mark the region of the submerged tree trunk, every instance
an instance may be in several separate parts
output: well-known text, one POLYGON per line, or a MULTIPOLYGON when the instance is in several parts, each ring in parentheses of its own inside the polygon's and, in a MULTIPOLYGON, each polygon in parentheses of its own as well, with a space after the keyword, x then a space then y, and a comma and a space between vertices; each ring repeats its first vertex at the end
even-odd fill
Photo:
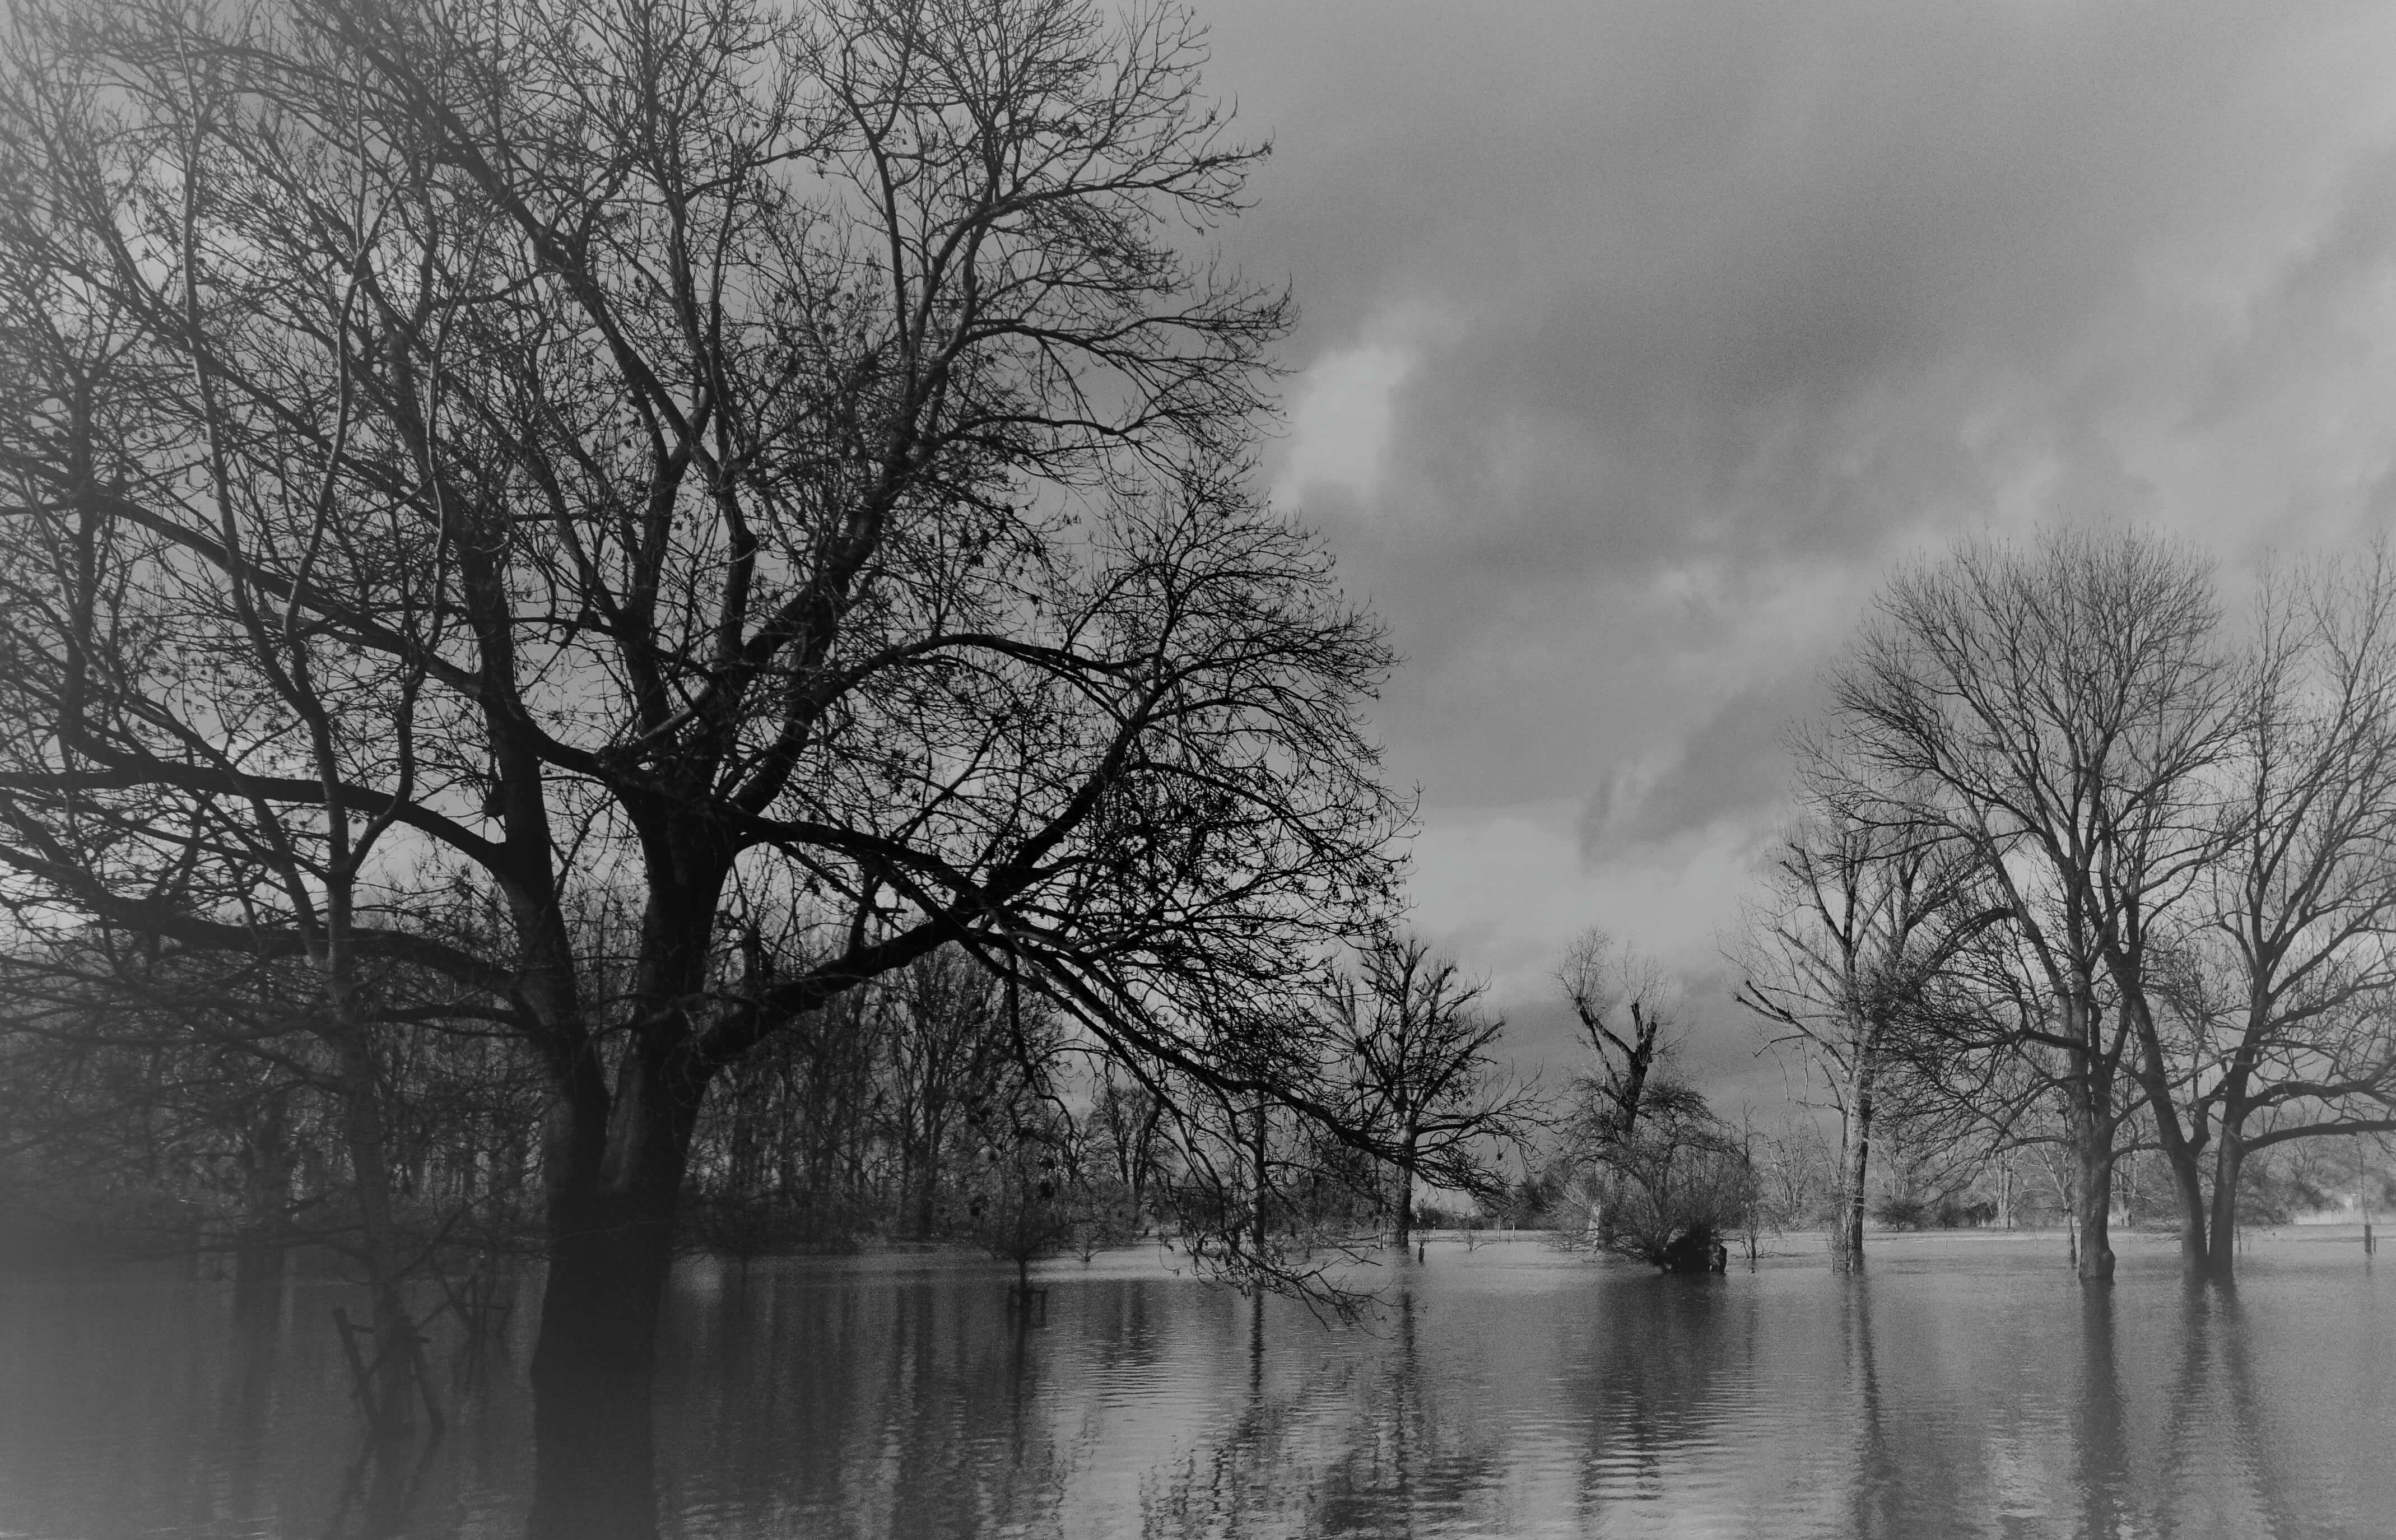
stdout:
POLYGON ((549 1265, 531 1373, 538 1403, 573 1396, 577 1386, 648 1385, 658 1320, 671 1266, 682 1185, 709 1080, 717 1068, 697 1055, 690 1003, 707 995, 714 923, 733 856, 704 821, 679 821, 669 813, 647 834, 652 855, 632 999, 636 1010, 609 1085, 594 1034, 552 1062, 548 1194, 549 1265))
POLYGON ((2113 1159, 2110 1122, 2107 1116, 2102 1092, 2082 1086, 2082 1105, 2074 1109, 2073 1129, 2076 1188, 2072 1195, 2076 1212, 2074 1245, 2077 1276, 2083 1281, 2110 1281, 2113 1275, 2115 1257, 2110 1244, 2110 1202, 2113 1159))
POLYGON ((2199 1151, 2184 1147, 2172 1152, 2170 1162, 2176 1194, 2181 1212, 2180 1250, 2183 1270, 2192 1277, 2202 1275, 2209 1270, 2209 1213, 2199 1151))
POLYGON ((530 1375, 534 1390, 535 1483, 527 1535, 537 1540, 646 1540, 657 1533, 651 1408, 656 1336, 672 1256, 677 1200, 696 1113, 695 1099, 668 1095, 628 1061, 611 1108, 604 1095, 564 1102, 553 1111, 549 1260, 530 1375))
POLYGON ((566 1149, 552 1152, 549 1216, 551 1238, 540 1326, 530 1372, 539 1398, 582 1384, 647 1383, 659 1315, 672 1260, 680 1188, 704 1085, 677 1082, 661 1054, 628 1053, 613 1095, 567 1099, 555 1111, 566 1149))
POLYGON ((1839 1186, 1830 1239, 1830 1261, 1833 1271, 1849 1272, 1863 1267, 1865 1206, 1870 1127, 1873 1111, 1875 1056, 1869 1042, 1857 1044, 1843 1107, 1839 1186))
POLYGON ((2204 1268, 2207 1277, 2227 1283, 2234 1279, 2235 1268, 2234 1250, 2238 1226, 2238 1197, 2245 1148, 2236 1120, 2225 1114, 2216 1150, 2211 1212, 2211 1230, 2204 1268))
POLYGON ((2190 1277, 2203 1274, 2208 1268, 2208 1218, 2202 1170, 2204 1140, 2202 1104, 2192 1110, 2197 1121, 2193 1130, 2183 1131, 2170 1088, 2170 1076, 2151 1012, 2141 997, 2126 995, 2123 1009, 2130 1016, 2140 1044, 2139 1082, 2146 1095, 2159 1141, 2171 1171, 2180 1215, 2180 1253, 2183 1268, 2190 1277))

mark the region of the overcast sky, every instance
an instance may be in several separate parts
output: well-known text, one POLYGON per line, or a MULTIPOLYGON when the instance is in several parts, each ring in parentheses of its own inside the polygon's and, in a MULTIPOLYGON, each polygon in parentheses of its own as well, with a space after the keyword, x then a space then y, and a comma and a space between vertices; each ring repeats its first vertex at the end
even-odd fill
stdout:
POLYGON ((1324 532, 1406 658, 1376 714, 1395 780, 1422 792, 1413 884, 1418 926, 1491 980, 1527 1048, 1560 1029, 1549 976, 1574 933, 1599 924, 1690 974, 1695 1069, 1722 1088, 1770 1085, 1724 994, 1718 954, 1756 855, 1782 813, 1781 725, 1812 708, 1819 673, 1895 562, 1969 532, 2144 519, 2187 533, 2238 570, 2267 551, 2329 547, 2387 524, 2396 434, 2396 6, 2367 4, 1893 0, 1511 4, 1195 0, 1214 36, 1207 85, 1276 146, 1228 247, 1255 276, 1289 278, 1302 305, 1285 430, 1263 467, 1280 499, 1324 532))

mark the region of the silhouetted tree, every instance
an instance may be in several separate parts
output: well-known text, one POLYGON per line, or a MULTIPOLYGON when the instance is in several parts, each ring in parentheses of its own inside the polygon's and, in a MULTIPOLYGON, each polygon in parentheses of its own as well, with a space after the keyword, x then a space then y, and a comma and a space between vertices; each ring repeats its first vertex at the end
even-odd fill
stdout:
MULTIPOLYGON (((1319 546, 1245 497, 1238 479, 1285 300, 1185 255, 1183 232, 1232 213, 1254 159, 1196 93, 1197 31, 1169 7, 1112 16, 1072 0, 827 0, 787 16, 736 0, 672 7, 559 0, 494 10, 288 0, 236 11, 67 2, 20 9, 0 98, 0 843, 8 901, 191 954, 304 961, 355 1084, 378 1052, 365 1002, 377 969, 438 977, 519 1039, 543 1069, 548 1266, 533 1372, 546 1419, 580 1404, 566 1384, 646 1377, 694 1130, 719 1075, 841 994, 950 943, 1041 980, 1111 1055, 1245 1095, 1263 1094, 1214 1035, 1228 1008, 1304 992, 1291 959, 1360 929, 1381 898, 1397 823, 1354 708, 1389 664, 1378 630, 1340 600, 1319 546), (604 957, 577 930, 593 904, 631 896, 604 957), (452 923, 460 890, 505 916, 491 935, 452 923), (736 956, 760 926, 777 938, 770 970, 736 956)), ((352 1140, 371 1139, 372 1098, 353 1097, 352 1140)))

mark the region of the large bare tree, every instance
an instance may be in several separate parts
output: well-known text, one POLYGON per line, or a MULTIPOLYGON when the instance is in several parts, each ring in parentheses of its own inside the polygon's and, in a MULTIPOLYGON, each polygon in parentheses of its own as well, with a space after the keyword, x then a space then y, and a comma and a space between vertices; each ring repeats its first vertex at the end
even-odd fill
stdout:
POLYGON ((1240 463, 1288 307, 1206 261, 1202 232, 1237 208, 1254 158, 1196 89, 1200 37, 1169 6, 1111 14, 1081 0, 823 0, 784 13, 741 0, 555 0, 492 8, 426 0, 287 0, 238 10, 28 0, 0 76, 0 879, 19 914, 199 954, 304 961, 327 1029, 370 1052, 378 992, 425 978, 521 1035, 546 1070, 549 1265, 534 1374, 547 1417, 589 1376, 645 1376, 693 1125, 724 1068, 841 992, 952 942, 1075 1011, 1103 1049, 1151 1080, 1269 1098, 1210 1023, 1304 986, 1289 960, 1357 929, 1378 901, 1402 810, 1382 790, 1355 709, 1390 660, 1376 627, 1340 599, 1321 549, 1242 493, 1240 463), (506 918, 495 935, 455 918, 487 897, 506 918), (626 912, 597 956, 586 916, 626 912))
POLYGON ((2200 896, 2202 928, 2177 994, 2192 1119, 2200 1131, 2212 1122, 2210 1270, 2225 1278, 2233 1270, 2240 1174, 2250 1152, 2299 1138, 2396 1130, 2396 570, 2383 547, 2355 561, 2272 575, 2263 586, 2252 623, 2250 677, 2239 710, 2228 769, 2221 852, 2200 896))
POLYGON ((2211 775, 2225 755, 2233 690, 2218 647, 2216 606, 2207 565, 2190 551, 2148 534, 2050 534, 2026 549, 1977 543, 1898 576, 1883 598, 1881 614, 1834 675, 1832 747, 1854 770, 1848 800, 1897 828, 1934 828, 1971 851, 2041 988, 2041 1010, 2017 1019, 2021 1044, 2057 1056, 2075 1165, 2081 1276, 2110 1279, 2114 1262, 2106 1227, 2116 1135, 2124 1116, 2116 1076, 2136 1075, 2181 1189, 2185 1246, 2201 1260, 2205 1219, 2194 1148, 2178 1118, 2182 1087, 2170 1082, 2153 1001, 2158 928, 2198 880, 2217 844, 2211 775))

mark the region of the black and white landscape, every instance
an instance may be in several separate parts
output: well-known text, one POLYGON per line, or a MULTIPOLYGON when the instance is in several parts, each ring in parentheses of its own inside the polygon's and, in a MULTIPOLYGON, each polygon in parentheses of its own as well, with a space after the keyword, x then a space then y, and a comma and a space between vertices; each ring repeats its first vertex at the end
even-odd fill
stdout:
POLYGON ((2396 1535, 2395 1369, 2374 1231, 2396 1182, 2396 13, 2357 5, 1421 4, 1409 0, 15 0, 0 31, 0 1534, 35 1536, 2396 1535))

